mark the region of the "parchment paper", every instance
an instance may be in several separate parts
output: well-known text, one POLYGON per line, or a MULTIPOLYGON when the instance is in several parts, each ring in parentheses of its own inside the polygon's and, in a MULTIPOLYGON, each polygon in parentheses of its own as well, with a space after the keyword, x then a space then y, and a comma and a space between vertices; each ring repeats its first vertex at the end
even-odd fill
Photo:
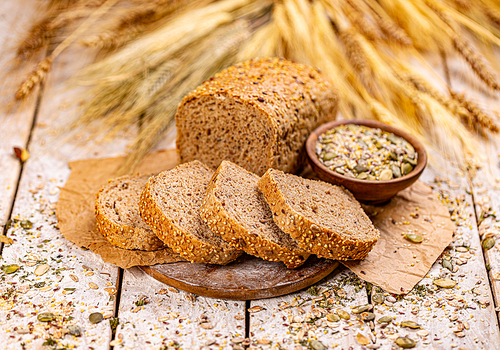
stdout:
MULTIPOLYGON (((156 251, 125 250, 112 245, 97 231, 94 210, 94 205, 97 191, 111 178, 115 177, 119 167, 123 164, 124 158, 109 158, 107 159, 97 159, 78 161, 69 163, 71 170, 70 177, 61 191, 58 203, 56 207, 56 212, 61 232, 65 238, 81 247, 87 248, 100 255, 104 261, 125 268, 142 265, 151 265, 174 262, 185 261, 169 249, 164 249, 156 251)), ((177 154, 175 150, 157 152, 147 157, 137 169, 137 173, 146 174, 151 174, 172 168, 178 164, 177 154)))
POLYGON ((402 191, 385 206, 364 206, 365 210, 381 233, 380 239, 365 260, 343 262, 347 267, 362 279, 380 287, 385 291, 397 294, 408 293, 426 274, 439 256, 452 240, 456 226, 451 220, 447 207, 442 204, 432 192, 430 187, 418 181, 410 187, 402 191), (404 233, 416 233, 425 239, 422 243, 413 243, 404 238, 404 233))
MULTIPOLYGON (((413 185, 400 193, 384 206, 364 206, 365 210, 381 233, 381 237, 374 248, 364 260, 344 262, 344 264, 362 279, 378 286, 388 292, 399 294, 408 292, 424 277, 438 257, 451 241, 455 227, 449 216, 448 210, 432 192, 429 186, 418 181, 413 185), (402 236, 409 231, 424 236, 424 242, 417 244, 407 240, 402 236)), ((77 161, 69 164, 72 172, 65 186, 61 191, 56 211, 61 231, 65 238, 80 246, 88 248, 101 256, 104 261, 125 268, 140 265, 151 265, 181 261, 180 257, 167 249, 154 252, 121 249, 112 245, 96 230, 94 210, 95 195, 101 186, 115 175, 124 158, 111 158, 77 161)), ((138 168, 138 172, 144 174, 156 173, 172 168, 178 164, 177 154, 175 150, 156 152, 148 156, 138 168)), ((309 168, 301 175, 307 177, 315 177, 309 168)))

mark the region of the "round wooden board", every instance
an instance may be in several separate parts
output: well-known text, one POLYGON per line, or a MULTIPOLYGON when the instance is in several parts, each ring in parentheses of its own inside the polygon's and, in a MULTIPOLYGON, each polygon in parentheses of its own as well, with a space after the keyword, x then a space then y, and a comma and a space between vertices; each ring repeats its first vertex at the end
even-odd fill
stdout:
POLYGON ((305 264, 295 269, 287 269, 283 263, 266 261, 249 255, 243 255, 233 262, 224 266, 218 265, 183 262, 150 266, 140 266, 141 269, 154 278, 173 287, 199 295, 210 297, 237 300, 250 300, 274 297, 294 292, 312 285, 328 275, 340 264, 336 261, 318 258, 312 255, 305 264))

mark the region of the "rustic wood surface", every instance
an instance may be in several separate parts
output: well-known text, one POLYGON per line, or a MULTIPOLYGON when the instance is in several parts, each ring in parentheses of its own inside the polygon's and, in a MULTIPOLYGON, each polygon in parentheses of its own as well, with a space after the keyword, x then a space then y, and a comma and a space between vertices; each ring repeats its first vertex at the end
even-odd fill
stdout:
MULTIPOLYGON (((412 292, 402 298, 388 294, 362 281, 346 269, 339 268, 311 288, 279 297, 245 302, 196 296, 161 283, 137 268, 122 270, 104 262, 94 253, 80 248, 60 237, 54 212, 59 190, 69 175, 68 161, 80 159, 122 155, 136 131, 132 130, 112 143, 79 142, 74 140, 57 141, 57 128, 74 113, 79 96, 78 91, 66 91, 64 82, 91 59, 75 48, 64 53, 57 59, 44 87, 21 112, 2 112, 2 140, 0 144, 0 226, 12 219, 14 224, 4 233, 13 241, 3 245, 1 253, 0 290, 0 349, 58 349, 66 347, 80 349, 209 349, 376 349, 396 349, 395 340, 406 335, 416 343, 416 349, 496 349, 500 341, 497 312, 500 302, 499 222, 496 216, 500 211, 499 137, 480 147, 485 165, 474 174, 462 171, 431 153, 431 162, 421 179, 439 193, 457 226, 456 238, 412 292), (23 166, 14 156, 13 147, 28 148, 31 156, 23 166), (359 319, 373 315, 355 313, 353 307, 371 304, 374 320, 366 322, 359 319), (433 285, 435 278, 448 278, 458 282, 454 288, 446 289, 433 285), (88 317, 97 311, 105 320, 95 324, 88 317), (390 325, 377 322, 383 316, 392 317, 390 325), (404 327, 405 321, 415 321, 419 328, 404 327), (343 310, 350 316, 348 320, 338 318, 343 310)), ((0 3, 1 76, 7 72, 7 64, 14 54, 11 43, 19 38, 24 27, 37 14, 20 7, 17 1, 10 0, 0 3)), ((458 91, 475 83, 456 78, 451 85, 458 91)), ((499 110, 498 102, 490 98, 481 102, 492 110, 499 110)), ((461 63, 449 68, 454 76, 466 69, 461 63)), ((12 92, 9 80, 2 79, 2 92, 12 92)), ((171 138, 163 143, 172 146, 171 138)))

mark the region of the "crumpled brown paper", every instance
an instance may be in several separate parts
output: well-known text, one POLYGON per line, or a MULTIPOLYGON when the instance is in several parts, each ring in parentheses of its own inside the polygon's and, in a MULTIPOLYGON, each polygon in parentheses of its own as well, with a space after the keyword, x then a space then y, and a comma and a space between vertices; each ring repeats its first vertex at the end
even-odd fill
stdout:
MULTIPOLYGON (((399 294, 409 292, 426 274, 436 260, 452 239, 455 226, 449 216, 448 210, 436 197, 428 186, 418 181, 400 193, 384 206, 364 206, 365 210, 381 233, 381 237, 373 249, 365 260, 344 262, 344 264, 362 279, 381 287, 388 292, 399 294), (419 233, 424 239, 423 243, 413 243, 402 237, 407 232, 419 233)), ((150 265, 182 261, 180 257, 167 249, 153 252, 126 250, 113 246, 96 231, 94 209, 95 195, 101 186, 114 177, 124 158, 110 158, 79 161, 70 163, 72 172, 64 188, 62 189, 56 211, 61 231, 64 237, 78 245, 88 248, 101 256, 104 261, 125 268, 140 265, 150 265)), ((172 168, 178 164, 177 154, 175 150, 155 152, 148 156, 138 168, 137 172, 145 174, 155 173, 172 168)), ((316 178, 309 167, 301 175, 305 177, 316 178)))
MULTIPOLYGON (((104 261, 118 266, 122 268, 128 268, 133 266, 158 264, 185 261, 169 249, 154 251, 126 250, 111 245, 97 230, 94 209, 94 205, 97 191, 111 178, 115 177, 119 167, 123 164, 124 158, 109 158, 107 159, 94 159, 71 162, 69 165, 72 171, 69 178, 61 192, 56 208, 56 212, 61 232, 65 238, 81 247, 87 248, 100 255, 104 261)), ((178 164, 177 154, 175 150, 170 150, 155 153, 146 157, 137 169, 136 173, 151 174, 172 168, 178 164)))
POLYGON ((343 262, 347 267, 362 279, 380 287, 385 291, 397 294, 408 293, 427 273, 436 260, 452 240, 456 226, 451 220, 447 207, 440 202, 429 186, 418 181, 410 187, 402 191, 387 204, 383 206, 364 206, 365 210, 381 234, 380 238, 370 253, 364 260, 343 262), (421 243, 414 243, 404 238, 405 233, 416 233, 425 239, 421 243))

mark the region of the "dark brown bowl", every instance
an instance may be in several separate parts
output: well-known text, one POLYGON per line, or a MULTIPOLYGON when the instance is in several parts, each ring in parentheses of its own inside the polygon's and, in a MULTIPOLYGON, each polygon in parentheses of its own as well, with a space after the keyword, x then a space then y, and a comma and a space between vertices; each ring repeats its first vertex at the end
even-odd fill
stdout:
POLYGON ((400 191, 414 183, 421 175, 427 163, 427 155, 423 146, 417 139, 408 133, 394 127, 378 121, 370 120, 342 120, 325 123, 321 125, 310 134, 306 143, 306 150, 309 163, 314 171, 321 180, 337 185, 341 185, 350 190, 356 198, 360 201, 371 204, 380 204, 388 201, 400 191), (345 176, 331 170, 321 163, 317 157, 315 147, 319 136, 328 130, 338 126, 346 124, 351 124, 362 125, 374 128, 379 128, 383 130, 394 134, 403 138, 411 143, 418 155, 418 159, 416 167, 408 174, 399 178, 393 179, 386 181, 374 181, 362 180, 345 176))

